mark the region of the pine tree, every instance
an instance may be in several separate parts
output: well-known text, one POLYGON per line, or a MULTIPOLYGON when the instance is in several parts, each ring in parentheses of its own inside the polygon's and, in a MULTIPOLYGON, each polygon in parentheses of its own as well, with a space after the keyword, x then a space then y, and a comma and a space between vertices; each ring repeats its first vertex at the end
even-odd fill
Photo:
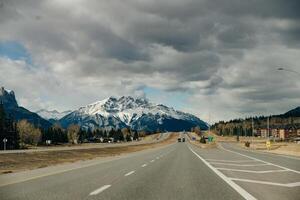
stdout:
POLYGON ((4 106, 1 100, 0 105, 0 138, 1 140, 3 136, 4 138, 4 134, 5 120, 5 115, 4 106))
POLYGON ((130 134, 127 134, 126 137, 126 141, 128 141, 126 142, 131 141, 131 137, 130 134))
POLYGON ((134 131, 133 140, 138 140, 139 138, 139 136, 137 130, 134 131))

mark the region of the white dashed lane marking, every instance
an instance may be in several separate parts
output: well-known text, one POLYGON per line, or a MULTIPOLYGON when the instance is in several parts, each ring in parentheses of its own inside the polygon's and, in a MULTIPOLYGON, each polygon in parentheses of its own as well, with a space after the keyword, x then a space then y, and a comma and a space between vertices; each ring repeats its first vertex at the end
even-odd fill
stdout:
POLYGON ((96 195, 102 192, 112 186, 110 185, 105 185, 96 190, 90 193, 90 195, 96 195))
POLYGON ((123 176, 128 176, 134 173, 135 173, 135 171, 131 171, 126 174, 123 176))
POLYGON ((146 167, 147 165, 148 164, 144 164, 140 167, 146 167))

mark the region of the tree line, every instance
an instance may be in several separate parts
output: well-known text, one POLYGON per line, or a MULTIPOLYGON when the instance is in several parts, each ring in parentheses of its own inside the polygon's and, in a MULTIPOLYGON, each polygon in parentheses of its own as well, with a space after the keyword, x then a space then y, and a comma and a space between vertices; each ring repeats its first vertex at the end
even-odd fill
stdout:
POLYGON ((79 143, 92 142, 127 142, 134 140, 138 140, 140 136, 144 136, 144 134, 135 130, 130 130, 129 128, 117 129, 112 129, 114 128, 108 130, 104 129, 93 129, 95 130, 87 129, 82 129, 79 125, 71 124, 67 129, 63 129, 59 124, 55 124, 51 127, 47 129, 43 129, 37 128, 25 120, 20 120, 22 121, 17 122, 17 127, 20 137, 20 141, 21 147, 27 144, 34 145, 40 145, 47 144, 47 141, 50 141, 54 145, 66 143, 77 144, 79 143))
POLYGON ((17 122, 12 119, 12 117, 6 116, 3 104, 0 103, 0 144, 0 149, 4 149, 4 140, 7 141, 6 145, 7 149, 12 149, 25 148, 29 145, 37 145, 54 144, 54 145, 66 143, 70 143, 75 144, 87 142, 128 142, 133 140, 137 140, 141 137, 146 135, 146 133, 142 131, 132 130, 128 128, 118 129, 112 129, 114 128, 108 130, 104 129, 83 129, 78 125, 74 124, 70 125, 67 129, 62 128, 59 124, 55 124, 51 127, 47 129, 43 129, 35 126, 26 120, 21 120, 17 122))
POLYGON ((300 128, 300 117, 293 117, 271 116, 267 117, 263 116, 258 116, 260 117, 250 117, 243 119, 236 119, 225 122, 226 121, 221 121, 211 126, 211 130, 215 132, 216 134, 221 135, 248 136, 252 136, 252 129, 267 129, 268 123, 269 120, 269 128, 272 129, 284 128, 287 129, 295 129, 300 128))

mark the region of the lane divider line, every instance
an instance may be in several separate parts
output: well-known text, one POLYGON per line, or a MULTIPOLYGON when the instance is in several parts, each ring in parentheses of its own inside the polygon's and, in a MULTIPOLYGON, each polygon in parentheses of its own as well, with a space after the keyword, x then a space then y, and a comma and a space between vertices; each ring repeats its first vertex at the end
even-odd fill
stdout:
POLYGON ((257 199, 245 190, 230 179, 227 177, 222 173, 215 168, 209 163, 194 151, 189 147, 190 151, 194 154, 207 166, 222 179, 236 191, 246 200, 257 200, 257 199))
POLYGON ((250 156, 237 152, 224 148, 221 144, 219 144, 219 148, 220 148, 226 151, 240 155, 254 160, 262 162, 266 164, 269 164, 280 168, 283 169, 294 172, 300 174, 300 171, 295 170, 275 164, 265 161, 258 159, 254 157, 250 156))
POLYGON ((140 167, 146 167, 147 165, 148 164, 144 164, 140 167))
POLYGON ((134 173, 135 173, 135 171, 131 171, 126 174, 123 176, 128 176, 134 173))
POLYGON ((102 192, 112 186, 110 185, 105 185, 96 190, 90 193, 89 195, 96 195, 102 192))
POLYGON ((152 160, 149 162, 154 162, 156 160, 152 160))

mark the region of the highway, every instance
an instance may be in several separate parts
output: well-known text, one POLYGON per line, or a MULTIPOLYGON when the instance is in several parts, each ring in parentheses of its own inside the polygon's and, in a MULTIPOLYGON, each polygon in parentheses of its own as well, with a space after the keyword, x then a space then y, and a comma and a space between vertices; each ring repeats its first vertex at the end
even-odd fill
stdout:
POLYGON ((28 179, 9 182, 8 179, 17 179, 13 174, 6 175, 7 184, 0 178, 0 200, 22 199, 39 200, 58 199, 62 200, 91 199, 112 199, 116 200, 151 199, 216 199, 270 199, 274 200, 293 199, 299 199, 300 193, 300 161, 297 159, 269 154, 261 154, 240 149, 232 144, 222 143, 218 148, 210 149, 201 149, 187 142, 181 142, 154 149, 146 150, 102 162, 97 162, 83 167, 50 174, 35 176, 28 179))

